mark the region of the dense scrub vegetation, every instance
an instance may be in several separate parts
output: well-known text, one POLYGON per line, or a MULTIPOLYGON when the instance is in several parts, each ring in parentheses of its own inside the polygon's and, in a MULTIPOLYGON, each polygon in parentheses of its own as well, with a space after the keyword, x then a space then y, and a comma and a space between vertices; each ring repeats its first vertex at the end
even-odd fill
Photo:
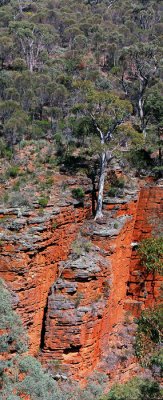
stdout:
POLYGON ((122 385, 118 384, 114 386, 113 387, 108 395, 102 398, 104 399, 101 400, 132 400, 130 399, 137 400, 161 400, 162 396, 158 383, 154 381, 150 381, 149 379, 144 379, 144 380, 139 378, 133 379, 127 383, 122 385))
POLYGON ((142 365, 150 367, 154 371, 156 370, 158 376, 163 374, 163 354, 162 350, 163 330, 163 306, 159 305, 153 309, 150 309, 143 311, 140 317, 137 322, 138 322, 138 326, 135 345, 136 354, 142 364, 142 365))
POLYGON ((131 163, 139 169, 153 167, 158 175, 162 168, 161 139, 161 128, 163 104, 161 96, 162 91, 161 74, 161 34, 162 26, 161 13, 162 1, 145 0, 105 1, 51 0, 2 0, 0 10, 1 45, 0 50, 1 73, 0 82, 1 93, 0 106, 0 156, 12 157, 15 144, 25 145, 25 141, 44 139, 53 143, 57 151, 58 161, 72 166, 74 149, 78 147, 78 157, 99 155, 101 163, 98 208, 101 216, 105 166, 116 156, 123 166, 124 154, 131 163))
POLYGON ((156 238, 152 237, 148 238, 141 241, 138 248, 138 251, 142 265, 144 265, 146 268, 148 272, 154 272, 156 271, 162 273, 163 267, 163 238, 161 237, 156 238))

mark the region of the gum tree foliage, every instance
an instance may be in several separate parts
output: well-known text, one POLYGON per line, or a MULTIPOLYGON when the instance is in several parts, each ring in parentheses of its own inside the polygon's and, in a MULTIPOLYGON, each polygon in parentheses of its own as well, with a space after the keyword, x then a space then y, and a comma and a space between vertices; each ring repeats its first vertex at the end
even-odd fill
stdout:
POLYGON ((145 117, 145 111, 144 107, 145 99, 147 88, 149 88, 157 74, 158 70, 157 49, 153 45, 146 44, 133 45, 135 46, 124 47, 122 56, 121 57, 123 64, 122 83, 126 96, 130 98, 135 104, 140 120, 140 127, 142 132, 145 137, 146 135, 146 127, 148 123, 148 118, 145 117))
MULTIPOLYGON (((24 140, 50 138, 56 146, 55 137, 60 136, 60 152, 62 161, 65 147, 74 149, 76 144, 81 147, 82 154, 85 154, 85 137, 89 138, 91 144, 92 133, 100 138, 100 148, 108 146, 112 158, 115 136, 120 129, 124 137, 126 125, 128 134, 135 132, 135 138, 140 132, 144 138, 141 142, 141 148, 147 151, 152 147, 153 151, 159 151, 158 159, 161 160, 161 120, 158 116, 161 93, 161 67, 162 23, 161 18, 162 2, 139 0, 135 3, 131 0, 98 0, 94 1, 64 0, 2 0, 0 4, 0 59, 1 63, 0 90, 0 106, 0 134, 14 153, 14 146, 24 140), (89 81, 94 89, 91 95, 92 99, 87 97, 85 103, 89 103, 85 117, 79 114, 75 125, 68 123, 73 116, 74 99, 78 105, 83 94, 83 86, 79 88, 77 97, 75 81, 85 82, 89 86, 89 81), (128 103, 132 103, 132 110, 129 111, 128 103), (81 141, 76 131, 81 132, 81 141), (99 100, 102 105, 98 112, 99 100), (106 115, 108 111, 108 120, 106 124, 106 115), (108 131, 114 131, 111 137, 108 131), (100 119, 100 113, 104 120, 100 119)), ((104 150, 103 155, 101 150, 101 165, 105 163, 104 150)), ((156 161, 156 165, 161 165, 162 161, 156 161)), ((98 211, 102 203, 98 201, 98 211)))
POLYGON ((133 130, 131 126, 126 124, 128 121, 132 112, 132 104, 126 99, 121 98, 114 92, 110 92, 98 90, 88 81, 77 81, 75 85, 78 91, 77 98, 80 103, 76 103, 72 109, 72 111, 75 116, 70 118, 73 128, 81 135, 85 135, 90 137, 90 142, 93 146, 98 137, 98 150, 100 158, 100 168, 99 177, 98 194, 96 214, 95 218, 103 218, 102 210, 103 195, 105 179, 106 167, 115 156, 116 152, 123 146, 128 146, 128 142, 135 143, 137 139, 141 144, 141 137, 133 130))
POLYGON ((52 27, 44 24, 35 24, 32 22, 25 21, 21 22, 15 22, 11 23, 9 28, 15 39, 18 44, 18 49, 20 49, 20 54, 25 60, 29 70, 32 74, 34 69, 38 66, 38 62, 41 61, 41 56, 45 57, 46 52, 50 52, 51 46, 54 40, 55 33, 52 29, 52 27))

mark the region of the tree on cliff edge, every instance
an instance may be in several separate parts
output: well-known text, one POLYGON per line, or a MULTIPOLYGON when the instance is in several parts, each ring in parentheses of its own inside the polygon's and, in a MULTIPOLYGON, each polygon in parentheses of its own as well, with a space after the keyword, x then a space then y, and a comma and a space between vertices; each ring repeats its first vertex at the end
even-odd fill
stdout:
MULTIPOLYGON (((109 163, 115 156, 116 152, 120 150, 122 146, 127 146, 129 142, 137 142, 142 140, 141 134, 135 131, 128 122, 129 118, 132 113, 132 106, 130 102, 119 97, 116 93, 97 90, 88 82, 83 82, 79 81, 77 85, 79 89, 79 95, 80 103, 76 104, 72 110, 75 115, 75 119, 74 124, 76 125, 78 121, 82 119, 84 128, 90 137, 90 143, 94 144, 98 140, 98 152, 100 156, 100 167, 98 189, 97 205, 95 219, 103 217, 102 208, 104 187, 106 168, 109 163)), ((83 132, 79 132, 80 136, 83 132)))

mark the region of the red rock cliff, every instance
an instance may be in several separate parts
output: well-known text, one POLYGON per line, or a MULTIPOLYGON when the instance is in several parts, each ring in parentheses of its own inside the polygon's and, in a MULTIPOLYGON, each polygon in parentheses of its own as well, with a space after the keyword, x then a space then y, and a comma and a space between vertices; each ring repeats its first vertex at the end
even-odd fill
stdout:
POLYGON ((137 201, 134 194, 123 200, 116 201, 110 200, 112 211, 107 211, 108 205, 106 206, 105 217, 102 225, 94 222, 84 224, 83 229, 83 235, 90 244, 90 248, 86 249, 87 243, 82 247, 80 255, 73 252, 70 256, 68 261, 61 266, 60 278, 55 281, 48 299, 47 310, 44 329, 44 337, 42 359, 45 362, 49 362, 53 359, 58 359, 63 365, 64 369, 71 371, 71 375, 76 379, 81 380, 95 368, 100 358, 102 352, 108 345, 108 338, 113 326, 118 322, 123 321, 123 303, 126 293, 126 285, 128 280, 131 251, 131 244, 136 213, 137 201))
POLYGON ((63 203, 59 208, 55 208, 53 199, 42 216, 38 216, 35 212, 22 212, 20 216, 19 210, 1 210, 2 223, 1 228, 1 275, 17 293, 19 297, 18 311, 28 329, 31 353, 36 354, 41 346, 42 353, 41 357, 44 363, 50 363, 55 370, 62 363, 66 372, 70 371, 71 375, 76 379, 83 379, 95 368, 103 354, 108 351, 110 336, 115 326, 123 322, 126 310, 138 315, 142 306, 147 306, 154 303, 158 295, 161 281, 160 277, 146 277, 135 252, 132 248, 132 244, 151 234, 152 230, 156 228, 162 215, 161 206, 161 186, 141 188, 139 199, 136 192, 130 192, 122 199, 104 199, 105 218, 102 224, 92 221, 83 222, 90 213, 89 201, 85 208, 63 203), (73 249, 69 255, 72 243, 75 238, 77 242, 82 242, 78 249, 73 249), (78 233, 82 226, 82 231, 79 238, 78 233), (2 226, 5 219, 5 230, 2 226))
POLYGON ((41 338, 43 316, 47 301, 48 292, 58 273, 58 262, 66 259, 70 250, 70 245, 75 238, 83 220, 89 213, 89 205, 85 208, 75 208, 71 205, 64 205, 59 208, 55 208, 49 205, 43 216, 34 211, 30 212, 22 211, 21 216, 18 215, 20 211, 16 209, 0 210, 1 223, 0 227, 1 235, 1 252, 0 271, 1 277, 7 281, 11 287, 18 295, 19 300, 17 309, 20 314, 23 321, 28 330, 30 349, 31 353, 35 354, 39 351, 41 338))
POLYGON ((160 301, 161 295, 161 284, 163 279, 159 274, 155 273, 147 273, 145 269, 140 264, 139 258, 136 250, 134 246, 143 239, 151 236, 161 234, 163 231, 163 190, 162 186, 151 186, 142 188, 140 193, 132 241, 133 241, 133 250, 131 256, 130 271, 127 294, 129 298, 128 306, 126 303, 126 307, 130 308, 131 306, 132 311, 135 315, 139 314, 141 309, 145 307, 149 307, 153 306, 160 301))

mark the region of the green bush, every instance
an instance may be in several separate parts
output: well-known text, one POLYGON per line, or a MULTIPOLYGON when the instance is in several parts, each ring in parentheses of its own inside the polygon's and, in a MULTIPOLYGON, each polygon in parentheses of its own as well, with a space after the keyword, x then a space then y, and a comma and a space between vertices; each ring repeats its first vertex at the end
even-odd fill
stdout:
POLYGON ((120 178, 116 180, 115 185, 116 187, 120 188, 124 188, 125 184, 125 182, 124 178, 120 178))
POLYGON ((26 350, 27 341, 25 337, 25 333, 20 319, 18 315, 13 311, 12 306, 12 296, 8 290, 6 286, 2 280, 0 280, 0 313, 1 317, 0 322, 0 330, 5 333, 1 333, 0 338, 0 352, 1 354, 5 352, 10 353, 16 352, 21 353, 26 350))
POLYGON ((54 399, 54 400, 59 398, 60 392, 60 391, 57 386, 58 386, 51 376, 43 370, 41 365, 39 361, 37 361, 34 357, 28 356, 22 359, 19 364, 20 371, 26 374, 25 378, 17 385, 18 387, 18 393, 24 393, 30 395, 31 400, 37 399, 41 399, 43 400, 47 399, 51 400, 54 399))
POLYGON ((4 157, 8 159, 11 159, 12 157, 12 151, 8 148, 4 139, 2 138, 0 138, 0 157, 4 157))
POLYGON ((46 133, 47 133, 51 126, 49 121, 45 120, 34 120, 32 124, 29 130, 30 130, 32 140, 33 139, 40 139, 46 137, 46 133))
POLYGON ((56 157, 52 156, 50 156, 46 161, 50 166, 55 167, 58 165, 58 159, 56 157))
POLYGON ((77 200, 84 200, 85 194, 84 190, 80 187, 72 189, 72 197, 77 200))
POLYGON ((159 349, 161 350, 153 354, 150 360, 150 365, 152 369, 156 366, 159 368, 159 372, 162 378, 163 374, 163 349, 159 349))
POLYGON ((118 75, 118 74, 120 71, 120 67, 119 66, 115 66, 111 68, 110 72, 114 75, 118 75))
POLYGON ((27 69, 27 67, 23 59, 21 58, 15 58, 15 60, 13 62, 12 66, 15 70, 19 71, 23 71, 23 70, 27 69))
POLYGON ((141 315, 137 321, 138 325, 137 331, 136 335, 135 348, 136 355, 142 364, 146 366, 150 366, 152 362, 153 356, 159 358, 160 350, 160 345, 163 338, 163 317, 162 319, 163 313, 163 306, 159 304, 155 309, 151 309, 143 311, 141 315))
POLYGON ((109 189, 108 193, 107 193, 109 197, 116 197, 117 193, 118 195, 118 191, 117 187, 113 187, 113 186, 109 189))
POLYGON ((106 90, 108 89, 112 89, 112 85, 110 81, 104 76, 101 76, 97 78, 95 82, 97 88, 100 89, 106 90))
POLYGON ((19 172, 19 167, 17 166, 14 166, 10 167, 7 171, 7 173, 6 173, 8 177, 14 178, 18 176, 19 172))
POLYGON ((150 156, 150 151, 147 151, 143 149, 137 150, 132 149, 128 154, 127 158, 131 166, 135 168, 139 171, 142 169, 149 170, 153 165, 153 161, 150 156))
POLYGON ((158 383, 156 381, 152 381, 148 379, 133 378, 128 382, 124 384, 118 384, 114 385, 108 395, 107 395, 100 400, 158 400, 162 398, 161 394, 161 390, 158 383))
POLYGON ((45 208, 47 206, 49 199, 48 197, 40 197, 38 200, 38 204, 43 208, 45 208))
POLYGON ((140 255, 140 259, 143 266, 145 266, 148 272, 152 272, 157 271, 161 273, 162 272, 163 262, 163 239, 162 237, 158 238, 152 238, 154 237, 150 238, 149 238, 142 240, 138 247, 138 254, 140 255))
POLYGON ((118 178, 114 175, 112 176, 111 177, 110 183, 111 185, 107 193, 108 196, 111 197, 122 196, 123 194, 123 190, 125 185, 125 181, 123 177, 119 178, 118 178))

